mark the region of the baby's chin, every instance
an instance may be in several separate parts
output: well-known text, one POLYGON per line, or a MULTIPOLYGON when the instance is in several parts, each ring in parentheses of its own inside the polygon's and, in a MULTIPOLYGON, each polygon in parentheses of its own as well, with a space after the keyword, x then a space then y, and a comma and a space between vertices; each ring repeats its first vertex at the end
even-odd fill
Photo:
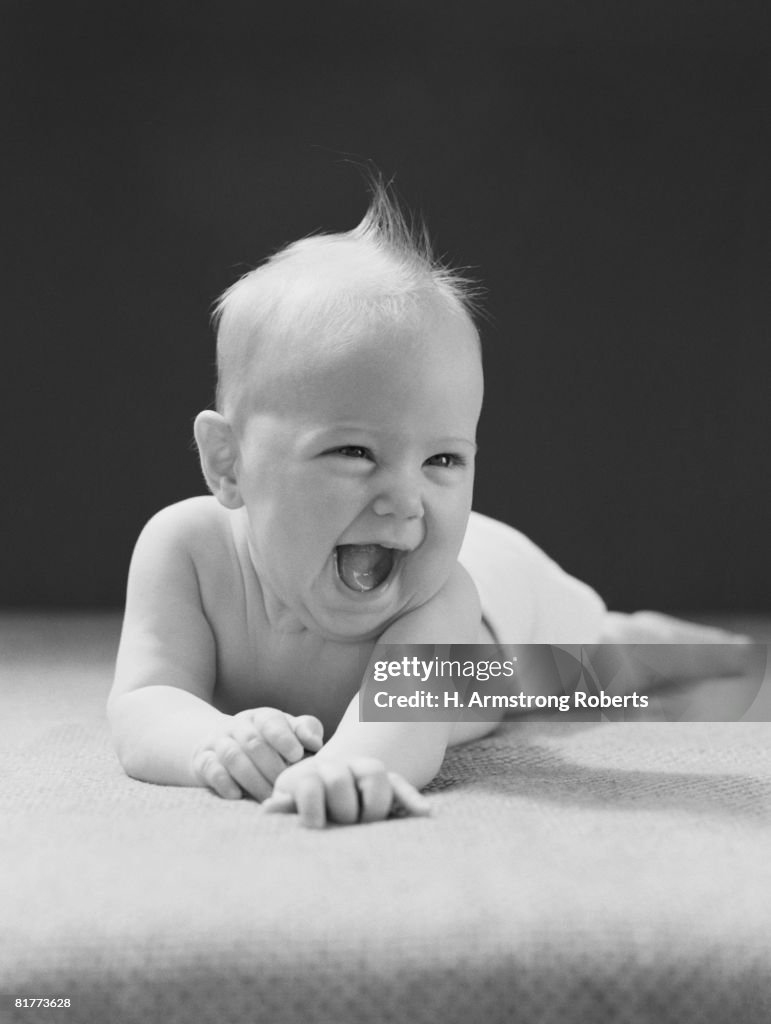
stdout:
POLYGON ((315 631, 323 640, 333 643, 354 645, 359 644, 375 644, 378 639, 398 617, 374 624, 369 628, 363 630, 363 623, 346 624, 338 622, 331 626, 323 622, 314 624, 315 631))
POLYGON ((417 606, 417 602, 387 602, 388 607, 377 607, 371 602, 365 604, 362 600, 362 606, 345 609, 339 607, 316 609, 311 613, 313 621, 313 629, 326 640, 344 643, 366 643, 375 641, 387 630, 389 626, 417 606))
POLYGON ((325 581, 316 591, 314 600, 308 603, 306 610, 313 618, 315 630, 326 640, 346 643, 364 643, 376 641, 395 622, 433 598, 445 583, 445 577, 434 581, 427 572, 421 573, 420 585, 412 587, 409 573, 405 573, 404 567, 380 587, 358 592, 353 590, 337 577, 327 575, 325 581))

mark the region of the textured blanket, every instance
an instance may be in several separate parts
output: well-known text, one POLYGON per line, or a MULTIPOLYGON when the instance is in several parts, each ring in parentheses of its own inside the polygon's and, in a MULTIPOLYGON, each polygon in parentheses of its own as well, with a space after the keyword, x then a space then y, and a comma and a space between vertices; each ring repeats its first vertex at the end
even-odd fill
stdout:
POLYGON ((112 754, 103 712, 117 639, 116 617, 9 618, 0 622, 0 817, 0 1020, 104 1022, 335 1022, 506 1022, 698 1024, 771 1020, 771 724, 628 724, 507 723, 491 738, 451 751, 430 791, 432 816, 315 832, 300 829, 294 817, 268 816, 253 801, 226 802, 202 790, 157 787, 127 779, 112 754), (15 999, 68 997, 70 1009, 15 1008, 15 999))

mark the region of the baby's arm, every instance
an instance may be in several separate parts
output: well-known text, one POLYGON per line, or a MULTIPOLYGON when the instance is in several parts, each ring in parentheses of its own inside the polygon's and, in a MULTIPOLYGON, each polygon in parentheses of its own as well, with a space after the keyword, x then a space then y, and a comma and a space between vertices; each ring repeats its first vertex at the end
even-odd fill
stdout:
MULTIPOLYGON (((298 811, 302 824, 321 828, 328 820, 347 824, 388 818, 394 804, 413 814, 427 814, 427 801, 416 791, 428 784, 440 769, 453 728, 453 722, 361 722, 359 716, 359 698, 358 693, 346 711, 335 733, 316 755, 286 769, 277 779, 273 797, 266 806, 267 810, 298 811)), ((458 565, 444 588, 435 598, 396 621, 379 637, 379 644, 400 645, 425 644, 428 637, 432 644, 474 643, 478 640, 481 612, 477 592, 467 572, 458 565)))
POLYGON ((193 526, 178 505, 156 515, 140 534, 130 568, 125 615, 113 686, 108 703, 108 715, 117 755, 127 773, 137 779, 162 784, 211 787, 222 797, 239 798, 244 790, 259 800, 269 796, 275 779, 286 766, 301 759, 305 749, 318 750, 321 743, 321 724, 309 715, 298 719, 271 708, 252 709, 233 716, 221 713, 211 705, 216 675, 215 639, 202 607, 193 555, 193 526))

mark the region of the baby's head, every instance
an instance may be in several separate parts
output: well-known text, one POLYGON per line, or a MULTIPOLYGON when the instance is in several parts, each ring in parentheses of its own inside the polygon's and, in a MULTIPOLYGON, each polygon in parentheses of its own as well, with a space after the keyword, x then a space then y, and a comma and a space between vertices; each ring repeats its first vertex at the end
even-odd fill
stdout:
POLYGON ((220 413, 239 426, 259 401, 255 393, 279 362, 285 363, 288 357, 303 359, 303 348, 344 348, 376 334, 416 333, 440 317, 460 319, 477 338, 471 315, 472 290, 467 280, 433 259, 427 233, 413 231, 384 186, 375 185, 372 203, 361 223, 349 233, 313 235, 287 246, 227 289, 216 306, 218 383, 216 405, 220 413))
POLYGON ((377 635, 390 622, 433 597, 448 578, 459 552, 471 504, 476 427, 483 397, 479 339, 470 314, 467 282, 433 259, 424 234, 416 237, 385 190, 379 187, 363 222, 349 233, 313 236, 292 244, 232 286, 218 303, 218 411, 202 413, 196 421, 196 435, 208 484, 223 506, 246 511, 251 556, 271 614, 287 628, 305 626, 337 640, 377 635))

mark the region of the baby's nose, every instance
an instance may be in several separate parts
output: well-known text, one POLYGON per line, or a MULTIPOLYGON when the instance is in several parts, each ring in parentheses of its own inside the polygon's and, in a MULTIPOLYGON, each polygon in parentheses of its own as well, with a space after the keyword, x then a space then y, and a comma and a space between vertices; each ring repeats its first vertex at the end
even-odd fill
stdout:
POLYGON ((422 518, 424 513, 421 491, 419 482, 409 472, 391 476, 384 484, 380 492, 373 502, 373 508, 376 514, 381 516, 390 515, 405 519, 422 518))

